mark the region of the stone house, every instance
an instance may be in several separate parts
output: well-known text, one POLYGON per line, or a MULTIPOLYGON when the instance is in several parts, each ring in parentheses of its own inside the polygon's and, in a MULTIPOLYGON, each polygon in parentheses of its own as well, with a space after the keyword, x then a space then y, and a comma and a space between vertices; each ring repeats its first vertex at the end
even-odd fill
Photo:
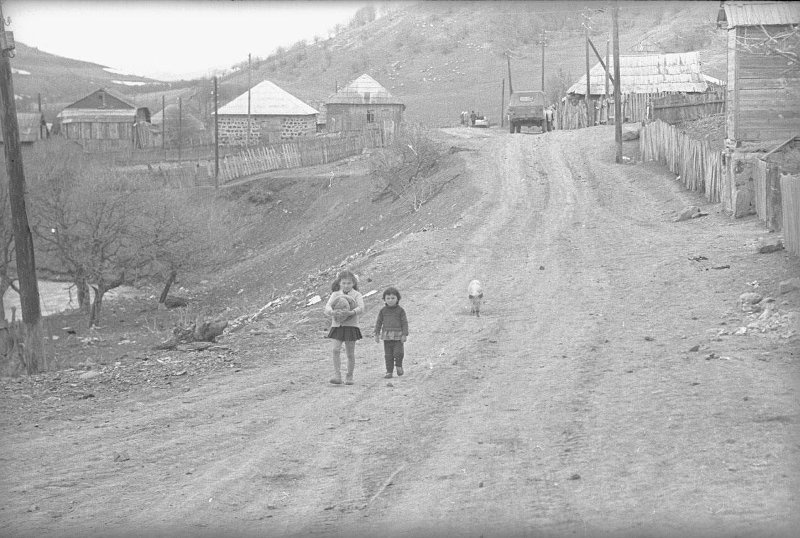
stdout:
POLYGON ((377 130, 389 135, 394 135, 401 124, 405 103, 394 97, 381 85, 366 73, 359 77, 330 96, 326 101, 326 130, 331 133, 338 132, 358 132, 368 130, 377 130))
POLYGON ((81 145, 87 152, 100 152, 147 147, 150 143, 150 113, 148 108, 134 106, 123 97, 104 88, 100 88, 87 96, 64 108, 57 116, 52 134, 58 134, 81 145))
POLYGON ((248 92, 245 92, 218 110, 218 127, 220 144, 231 146, 260 145, 314 135, 317 129, 317 110, 279 87, 267 79, 249 90, 249 116, 248 112, 248 92))

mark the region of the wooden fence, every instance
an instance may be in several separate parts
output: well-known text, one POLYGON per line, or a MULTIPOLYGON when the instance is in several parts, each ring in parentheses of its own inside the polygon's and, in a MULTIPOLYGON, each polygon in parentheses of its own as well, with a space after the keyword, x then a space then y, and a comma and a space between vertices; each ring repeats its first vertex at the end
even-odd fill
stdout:
POLYGON ((652 110, 651 115, 652 119, 659 119, 670 124, 674 124, 684 121, 705 117, 724 112, 724 94, 717 92, 698 94, 670 94, 652 98, 651 103, 652 110))
POLYGON ((220 182, 227 182, 235 179, 273 170, 311 166, 333 162, 344 158, 362 153, 365 148, 383 147, 388 142, 381 131, 368 131, 363 133, 349 135, 314 138, 304 138, 247 149, 227 156, 220 163, 220 182))
POLYGON ((673 126, 659 120, 642 127, 640 131, 639 145, 642 161, 652 160, 666 165, 668 169, 678 175, 682 184, 689 190, 702 192, 710 202, 721 202, 724 174, 721 151, 714 150, 708 142, 690 137, 673 126))
POLYGON ((783 175, 780 179, 780 187, 782 202, 782 223, 785 248, 796 256, 800 256, 800 177, 792 175, 783 175))

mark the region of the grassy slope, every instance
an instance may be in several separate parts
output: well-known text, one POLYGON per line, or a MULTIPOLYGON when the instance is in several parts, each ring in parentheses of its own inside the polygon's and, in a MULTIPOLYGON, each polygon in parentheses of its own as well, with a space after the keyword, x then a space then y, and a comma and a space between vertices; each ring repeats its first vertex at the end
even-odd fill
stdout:
MULTIPOLYGON (((500 112, 501 81, 507 77, 505 55, 508 50, 513 57, 513 81, 516 88, 540 86, 541 47, 537 42, 542 29, 549 31, 545 62, 547 88, 571 84, 584 71, 583 10, 607 8, 604 2, 428 2, 397 9, 364 26, 342 30, 336 37, 313 44, 299 43, 253 64, 253 81, 268 79, 313 105, 323 102, 334 89, 367 72, 407 103, 408 118, 436 125, 453 125, 462 109, 476 109, 496 119, 500 112)), ((138 104, 159 111, 162 94, 170 102, 181 96, 191 112, 203 118, 210 107, 211 83, 207 80, 161 83, 136 88, 114 85, 111 80, 149 80, 138 77, 110 74, 99 65, 55 56, 19 44, 13 67, 32 73, 15 77, 16 94, 26 96, 20 107, 21 111, 34 105, 37 93, 42 93, 47 114, 54 115, 63 107, 100 86, 109 86, 130 96, 138 104), (196 92, 197 96, 189 103, 189 96, 196 92)), ((725 67, 723 32, 713 29, 719 3, 713 2, 620 2, 620 52, 631 53, 640 42, 653 51, 676 52, 700 49, 708 73, 721 78, 725 67)), ((220 106, 247 90, 247 73, 239 71, 220 78, 220 106)), ((610 12, 594 12, 591 22, 593 40, 602 53, 610 28, 610 12)))

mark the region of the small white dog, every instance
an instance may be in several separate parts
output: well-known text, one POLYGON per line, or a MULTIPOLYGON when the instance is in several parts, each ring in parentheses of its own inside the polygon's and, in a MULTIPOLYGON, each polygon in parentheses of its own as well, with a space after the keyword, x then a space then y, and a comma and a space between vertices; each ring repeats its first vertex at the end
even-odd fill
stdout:
POLYGON ((468 286, 468 295, 471 302, 471 313, 480 318, 480 312, 483 296, 483 290, 480 281, 476 280, 472 280, 468 286))

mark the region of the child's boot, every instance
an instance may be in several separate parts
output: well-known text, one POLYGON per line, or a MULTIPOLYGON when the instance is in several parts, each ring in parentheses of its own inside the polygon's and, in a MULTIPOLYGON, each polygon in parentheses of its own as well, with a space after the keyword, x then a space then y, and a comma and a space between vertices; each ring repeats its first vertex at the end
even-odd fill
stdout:
POLYGON ((339 356, 334 356, 333 359, 334 373, 334 377, 330 379, 330 384, 342 384, 341 371, 341 361, 339 356))
POLYGON ((355 357, 348 357, 347 374, 346 372, 345 385, 353 385, 353 377, 355 362, 355 357))

